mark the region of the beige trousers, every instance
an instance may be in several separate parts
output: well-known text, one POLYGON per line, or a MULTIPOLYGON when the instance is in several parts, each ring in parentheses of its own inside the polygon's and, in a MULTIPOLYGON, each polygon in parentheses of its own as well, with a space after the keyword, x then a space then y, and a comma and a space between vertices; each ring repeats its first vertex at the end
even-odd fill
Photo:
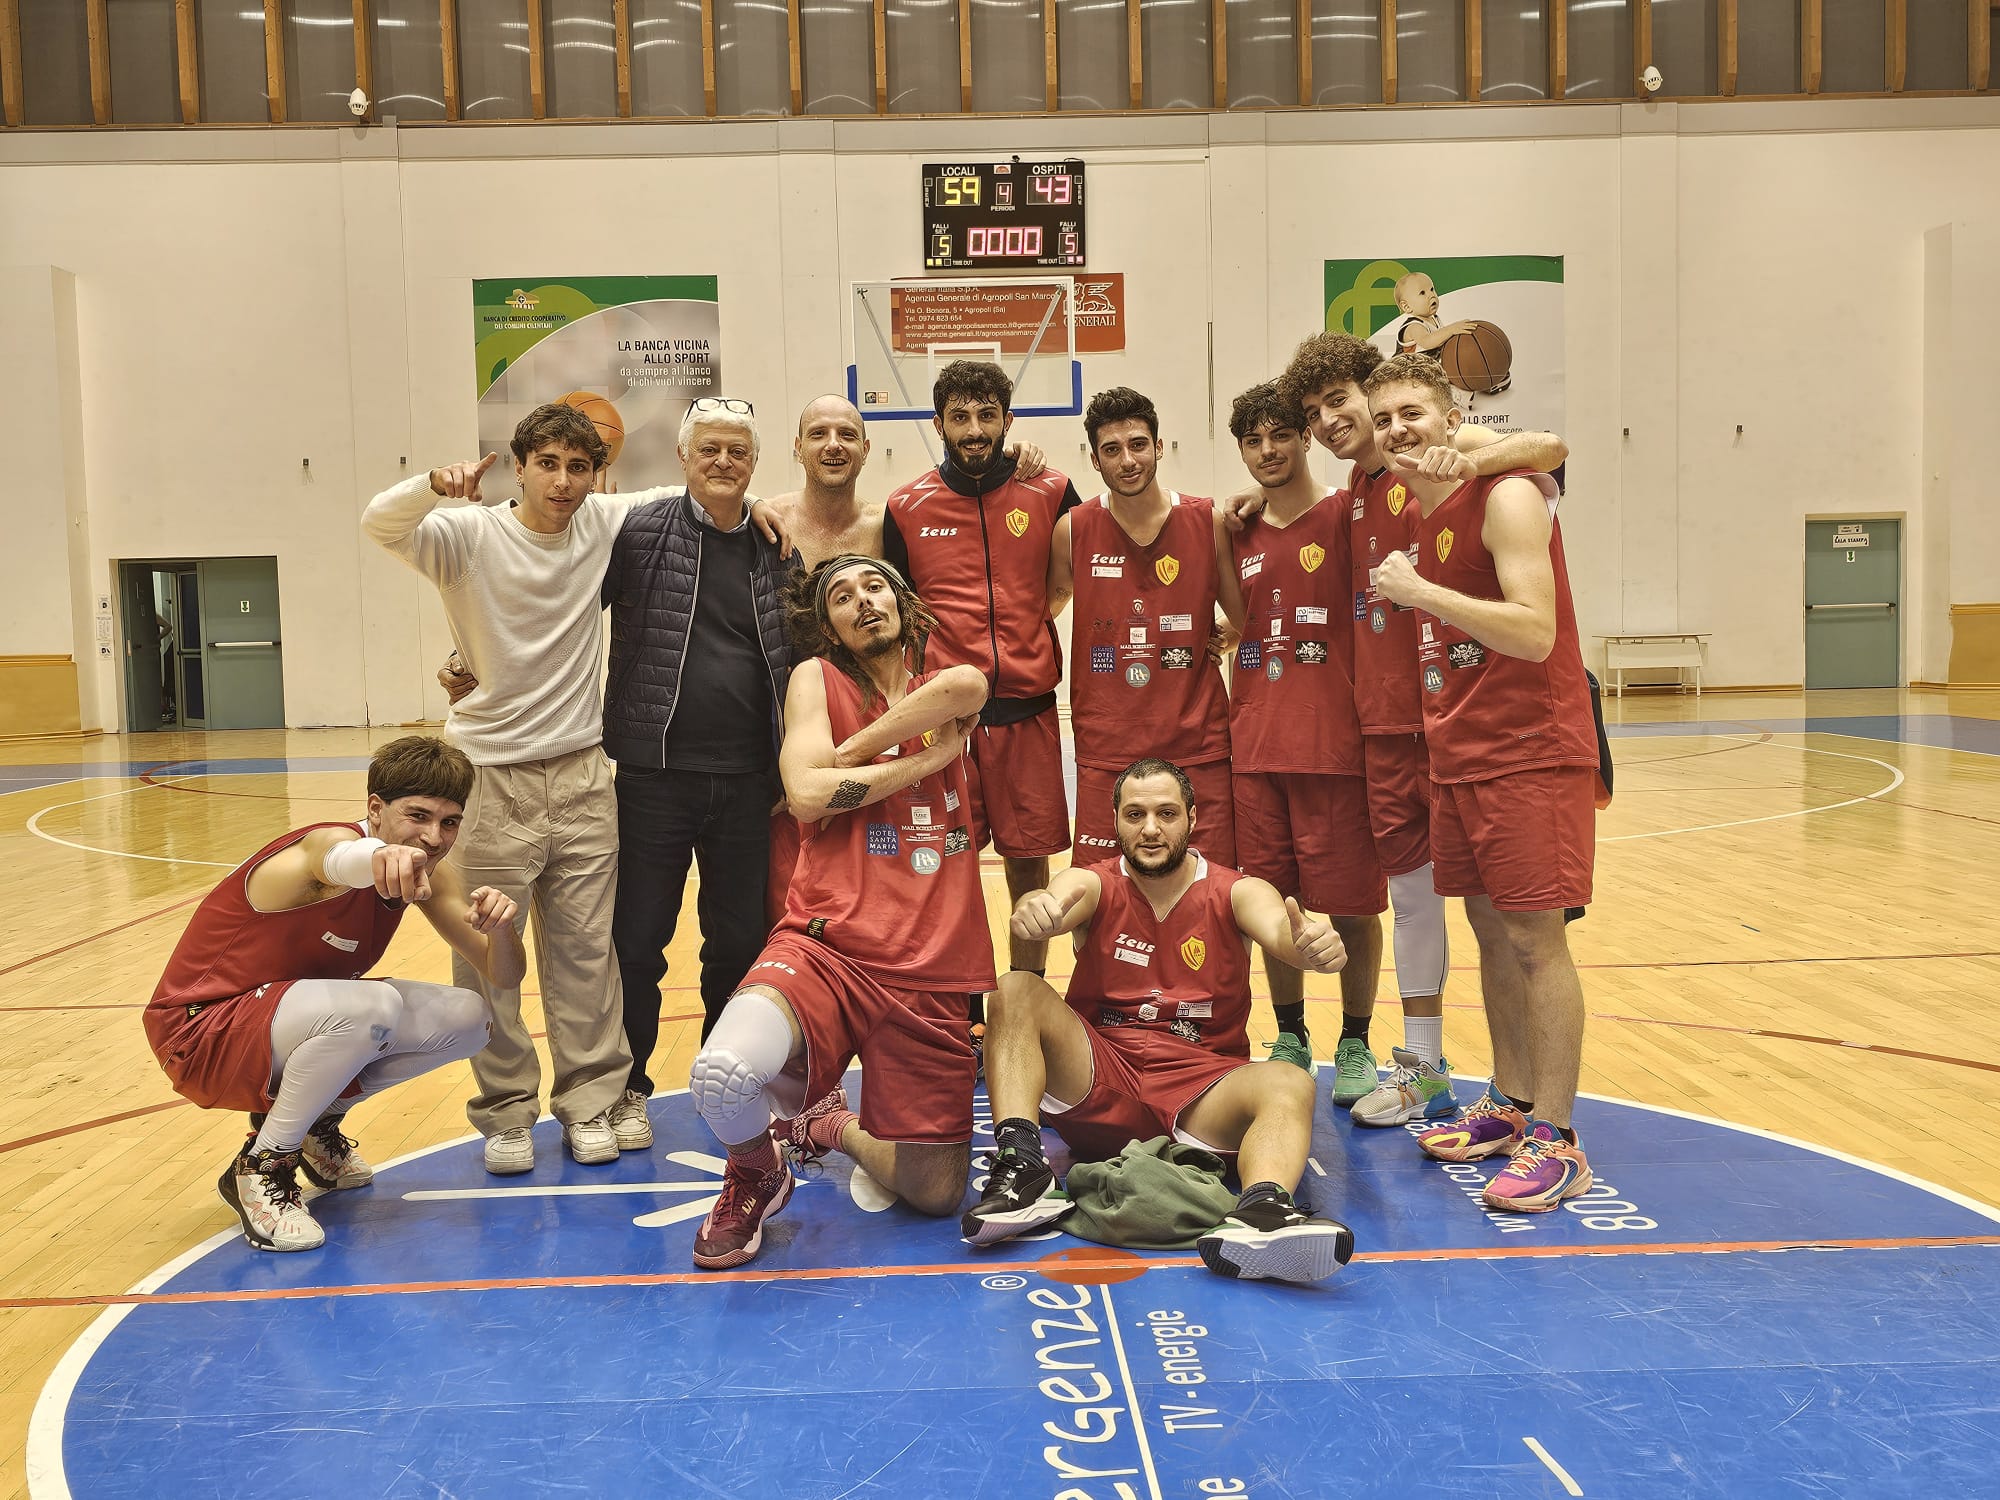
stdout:
MULTIPOLYGON (((618 853, 616 801, 611 767, 599 746, 548 759, 497 766, 477 766, 459 837, 449 857, 470 887, 491 886, 515 899, 532 933, 553 1072, 549 1109, 567 1126, 607 1110, 623 1093, 631 1062, 623 1030, 621 989, 610 942, 618 853)), ((466 1108, 470 1122, 485 1136, 533 1124, 540 1115, 541 1064, 521 1011, 521 990, 495 988, 462 958, 454 957, 454 983, 483 994, 492 1014, 491 1042, 471 1060, 478 1091, 466 1108)))

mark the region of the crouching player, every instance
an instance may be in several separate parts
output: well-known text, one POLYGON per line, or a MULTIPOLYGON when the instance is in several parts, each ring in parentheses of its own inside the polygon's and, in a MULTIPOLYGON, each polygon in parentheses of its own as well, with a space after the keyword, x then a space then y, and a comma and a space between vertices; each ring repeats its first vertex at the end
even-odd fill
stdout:
POLYGON ((1041 1149, 1039 1121, 1045 1117, 1079 1159, 1107 1159, 1133 1140, 1164 1135, 1234 1158, 1245 1187, 1234 1210, 1198 1244, 1205 1265, 1224 1276, 1310 1282, 1330 1277, 1352 1255, 1352 1232, 1339 1222, 1307 1216, 1290 1197, 1306 1165, 1314 1108, 1313 1078, 1287 1062, 1249 1060, 1246 1024, 1250 1008, 1250 940, 1283 963, 1327 974, 1340 970, 1346 958, 1340 937, 1323 917, 1309 917, 1268 883, 1211 864, 1188 846, 1198 823, 1190 778, 1171 762, 1147 757, 1127 768, 1112 787, 1115 830, 1123 858, 1057 874, 1047 890, 1024 895, 1011 918, 1015 937, 1037 942, 1076 932, 1077 959, 1067 1001, 1040 977, 1016 971, 1004 977, 990 1018, 985 1061, 998 1147, 984 1198, 962 1218, 963 1237, 979 1247, 1052 1224, 1069 1210, 1041 1149))
POLYGON ((324 1232, 303 1205, 297 1170, 323 1190, 366 1185, 374 1174, 340 1124, 357 1100, 483 1049, 490 1019, 482 996, 467 989, 395 978, 362 978, 381 957, 410 904, 416 906, 450 947, 499 988, 518 985, 526 969, 513 900, 487 886, 469 891, 448 859, 474 775, 465 754, 437 739, 411 735, 376 750, 368 769, 366 817, 359 823, 318 823, 284 833, 232 872, 204 899, 177 945, 143 1017, 150 1045, 176 1090, 202 1107, 250 1111, 254 1131, 218 1182, 222 1198, 238 1213, 251 1246, 272 1251, 306 1251, 324 1244, 324 1232))
POLYGON ((950 1215, 964 1198, 973 1123, 974 1055, 966 1024, 968 995, 993 989, 994 969, 962 752, 987 696, 984 675, 970 665, 923 673, 923 647, 936 622, 892 564, 846 554, 823 563, 795 584, 790 621, 796 643, 819 658, 793 670, 779 770, 803 839, 783 918, 694 1061, 690 1086, 697 1109, 729 1152, 723 1189, 694 1241, 694 1265, 717 1270, 748 1262, 761 1247, 763 1223, 788 1201, 794 1180, 778 1147, 809 1161, 837 1148, 919 1212, 950 1215), (840 1077, 858 1054, 868 1077, 859 1117, 849 1110, 840 1077))

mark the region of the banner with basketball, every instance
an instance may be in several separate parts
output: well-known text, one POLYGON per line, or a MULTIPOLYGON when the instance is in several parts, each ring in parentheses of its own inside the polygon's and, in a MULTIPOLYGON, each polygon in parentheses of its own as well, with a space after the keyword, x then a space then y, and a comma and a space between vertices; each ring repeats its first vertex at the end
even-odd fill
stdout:
POLYGON ((592 419, 609 445, 620 488, 627 490, 680 482, 683 477, 676 450, 679 423, 692 400, 726 393, 720 386, 718 282, 714 276, 637 276, 473 281, 478 432, 481 451, 506 454, 515 424, 538 405, 560 400, 576 406, 592 419))
POLYGON ((1326 261, 1325 268, 1326 327, 1371 341, 1387 355, 1416 351, 1438 358, 1469 419, 1500 430, 1564 430, 1563 257, 1512 255, 1326 261))

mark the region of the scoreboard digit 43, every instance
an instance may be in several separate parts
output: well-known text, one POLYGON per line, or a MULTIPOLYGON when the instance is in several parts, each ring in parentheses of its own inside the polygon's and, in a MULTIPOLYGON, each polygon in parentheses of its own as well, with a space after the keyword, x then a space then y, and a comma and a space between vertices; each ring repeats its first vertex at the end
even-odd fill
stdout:
POLYGON ((1016 162, 928 164, 923 167, 924 263, 927 270, 979 270, 1062 268, 1084 266, 1084 166, 1082 162, 1016 162))

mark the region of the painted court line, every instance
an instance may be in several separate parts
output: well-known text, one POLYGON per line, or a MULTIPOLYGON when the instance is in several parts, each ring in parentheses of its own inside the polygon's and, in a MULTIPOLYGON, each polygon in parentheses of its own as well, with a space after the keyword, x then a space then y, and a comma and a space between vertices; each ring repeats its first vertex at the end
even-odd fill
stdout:
MULTIPOLYGON (((473 1279, 171 1292, 135 1292, 47 1297, 0 1298, 0 1311, 83 1307, 205 1305, 380 1296, 530 1290, 570 1290, 920 1278, 1039 1271, 1037 1263, 980 1259, 937 1264, 825 1267, 473 1279)), ((1650 1256, 2000 1247, 2000 1235, 1846 1239, 1807 1238, 1742 1242, 1677 1242, 1562 1246, 1552 1245, 1486 1246, 1355 1253, 1351 1264, 1386 1264, 1543 1259, 1588 1259, 1650 1256)), ((1090 1272, 1151 1271, 1201 1267, 1199 1256, 1150 1257, 1137 1254, 1090 1259, 1090 1272)))
POLYGON ((1111 1285, 1105 1284, 1101 1289, 1107 1329, 1112 1342, 1121 1379, 1123 1383, 1143 1468, 1153 1500, 1163 1500, 1160 1484, 1146 1432, 1146 1422, 1132 1378, 1118 1317, 1111 1295, 1111 1285))
POLYGON ((1568 1472, 1551 1456, 1543 1445, 1533 1436, 1525 1436, 1522 1441, 1538 1459, 1556 1476, 1570 1496, 1581 1497, 1585 1493, 1568 1472))
MULTIPOLYGON (((1888 796, 1904 784, 1905 774, 1894 765, 1873 757, 1827 750, 1811 746, 1776 745, 1785 749, 1864 762, 1888 771, 1891 777, 1889 783, 1875 791, 1830 804, 1750 818, 1731 820, 1714 824, 1603 837, 1596 840, 1599 845, 1709 831, 1717 831, 1803 817, 1841 809, 1888 796)), ((1752 743, 1764 743, 1761 738, 1752 743)))

